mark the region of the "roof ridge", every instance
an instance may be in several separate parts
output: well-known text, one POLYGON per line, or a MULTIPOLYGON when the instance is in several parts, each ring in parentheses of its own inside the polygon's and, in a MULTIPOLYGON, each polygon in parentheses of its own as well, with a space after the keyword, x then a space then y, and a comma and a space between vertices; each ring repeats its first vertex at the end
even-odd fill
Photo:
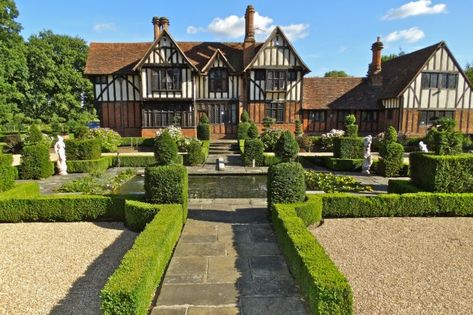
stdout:
POLYGON ((437 43, 411 52, 406 54, 400 55, 394 58, 383 62, 383 64, 390 63, 390 62, 398 60, 402 58, 411 56, 414 54, 415 54, 426 51, 435 47, 436 48, 446 44, 445 41, 442 41, 437 43))

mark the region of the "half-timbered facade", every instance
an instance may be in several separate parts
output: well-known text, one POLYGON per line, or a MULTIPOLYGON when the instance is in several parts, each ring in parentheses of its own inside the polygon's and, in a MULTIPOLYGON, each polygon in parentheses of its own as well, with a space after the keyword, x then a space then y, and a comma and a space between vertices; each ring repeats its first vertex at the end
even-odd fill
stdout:
POLYGON ((314 134, 324 133, 332 129, 342 129, 346 115, 353 113, 357 116, 361 134, 378 133, 391 124, 404 134, 423 134, 436 118, 447 116, 457 120, 459 129, 466 133, 473 133, 472 86, 444 42, 426 48, 385 62, 381 62, 383 45, 379 39, 372 46, 372 61, 368 76, 363 78, 305 78, 310 71, 281 29, 277 26, 263 43, 255 41, 254 8, 248 5, 245 17, 245 37, 243 42, 178 42, 170 35, 168 18, 153 18, 154 41, 142 43, 91 43, 85 72, 94 83, 94 96, 102 126, 116 129, 121 135, 153 137, 158 129, 172 125, 181 126, 187 136, 196 135, 196 126, 203 113, 209 117, 214 138, 235 138, 240 115, 243 110, 247 110, 251 118, 261 129, 264 117, 272 117, 276 122, 276 127, 294 130, 296 120, 301 119, 305 133, 314 134))

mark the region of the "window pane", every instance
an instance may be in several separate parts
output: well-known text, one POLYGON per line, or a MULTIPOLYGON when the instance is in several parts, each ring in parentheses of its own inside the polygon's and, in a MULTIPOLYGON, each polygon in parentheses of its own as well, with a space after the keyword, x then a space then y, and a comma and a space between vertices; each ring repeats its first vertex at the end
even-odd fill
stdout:
POLYGON ((430 79, 430 88, 437 88, 438 86, 438 74, 436 73, 432 73, 430 79))
POLYGON ((422 76, 422 88, 425 89, 430 87, 430 73, 423 73, 422 76))
POLYGON ((443 74, 439 74, 439 77, 438 88, 442 88, 443 89, 447 88, 447 81, 448 75, 445 73, 441 73, 443 74))
POLYGON ((458 75, 456 74, 449 74, 448 77, 448 88, 451 89, 456 89, 457 87, 458 75))

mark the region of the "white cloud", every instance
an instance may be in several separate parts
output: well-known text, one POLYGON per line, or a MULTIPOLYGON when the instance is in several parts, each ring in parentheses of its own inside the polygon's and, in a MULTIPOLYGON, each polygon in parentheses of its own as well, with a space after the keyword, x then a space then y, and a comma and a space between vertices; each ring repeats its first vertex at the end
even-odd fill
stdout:
MULTIPOLYGON (((195 34, 199 32, 207 31, 220 38, 228 38, 233 39, 242 37, 245 33, 245 18, 235 15, 231 15, 223 18, 218 17, 213 19, 211 22, 206 28, 193 26, 189 26, 187 29, 187 34, 195 34)), ((255 33, 258 40, 265 39, 274 28, 273 19, 269 17, 260 15, 258 12, 255 12, 254 20, 255 28, 255 33)), ((281 26, 281 28, 290 40, 295 40, 304 38, 308 36, 308 32, 309 24, 289 24, 291 25, 281 26)))
POLYGON ((442 3, 433 5, 431 0, 415 0, 401 6, 402 7, 390 9, 387 13, 383 18, 383 20, 390 20, 403 19, 412 16, 427 15, 438 14, 446 12, 447 5, 442 3))
POLYGON ((401 40, 405 40, 409 43, 413 43, 417 42, 425 37, 425 35, 424 31, 417 27, 413 27, 405 30, 395 31, 391 33, 386 36, 386 41, 389 42, 393 42, 401 40))
POLYGON ((99 24, 95 24, 93 28, 96 32, 109 31, 115 31, 116 29, 116 25, 113 23, 97 23, 99 24))
POLYGON ((348 51, 348 47, 344 45, 343 45, 339 47, 338 52, 340 53, 344 53, 348 51))

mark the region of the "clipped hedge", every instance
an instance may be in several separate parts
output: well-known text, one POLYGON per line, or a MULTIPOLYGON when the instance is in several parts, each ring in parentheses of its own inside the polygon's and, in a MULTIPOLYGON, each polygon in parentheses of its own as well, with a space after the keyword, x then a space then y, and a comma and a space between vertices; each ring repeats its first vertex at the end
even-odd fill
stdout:
MULTIPOLYGON (((76 195, 52 195, 48 196, 38 196, 12 199, 15 196, 9 196, 5 198, 0 198, 0 222, 12 222, 59 221, 63 222, 80 221, 91 221, 108 220, 123 221, 124 217, 124 199, 119 197, 98 196, 76 195)), ((30 187, 26 189, 34 189, 30 187)))
POLYGON ((49 150, 48 146, 44 144, 36 144, 23 147, 22 151, 21 162, 19 169, 19 174, 21 179, 37 179, 48 178, 54 174, 54 164, 50 161, 50 157, 49 150))
POLYGON ((295 203, 304 201, 306 188, 305 184, 304 169, 300 163, 292 162, 287 163, 282 163, 271 166, 268 171, 267 182, 267 189, 268 191, 267 195, 269 207, 278 203, 295 203))
POLYGON ((210 125, 207 123, 199 123, 197 127, 197 138, 200 140, 210 140, 210 125))
POLYGON ((12 155, 8 154, 3 154, 0 150, 0 192, 6 191, 14 187, 15 185, 16 170, 12 165, 13 159, 12 155))
POLYGON ((245 141, 244 146, 244 152, 243 156, 244 164, 247 166, 251 166, 253 161, 254 160, 255 160, 255 164, 256 166, 260 166, 264 165, 265 160, 264 153, 264 149, 263 142, 259 139, 250 139, 245 141))
POLYGON ((118 160, 117 157, 113 157, 113 163, 111 163, 115 166, 126 167, 145 167, 153 165, 156 163, 155 157, 153 156, 146 156, 126 155, 119 155, 118 160), (119 158, 119 163, 118 161, 119 158))
POLYGON ((327 254, 322 246, 312 234, 308 230, 302 219, 297 216, 295 209, 298 205, 285 204, 284 205, 276 204, 272 212, 272 218, 276 235, 282 251, 290 269, 302 291, 313 314, 353 314, 353 295, 349 283, 345 277, 338 269, 327 254))
POLYGON ((120 145, 118 146, 134 146, 153 147, 154 145, 154 138, 133 137, 132 137, 122 137, 120 141, 120 145))
POLYGON ((421 153, 411 153, 409 157, 410 163, 411 179, 414 184, 421 189, 432 192, 473 192, 473 154, 467 154, 443 156, 421 153))
POLYGON ((363 159, 364 155, 364 147, 363 138, 357 137, 337 137, 333 139, 334 148, 333 148, 334 158, 343 159, 363 159))
POLYGON ((126 200, 125 203, 124 213, 125 215, 125 221, 127 228, 133 231, 138 232, 142 231, 146 226, 146 224, 150 223, 158 212, 162 205, 151 204, 139 201, 131 200, 126 200))
POLYGON ((323 205, 321 199, 319 202, 315 202, 305 203, 295 207, 295 210, 298 217, 301 218, 305 225, 308 226, 312 224, 317 223, 322 221, 322 207, 323 205))
POLYGON ((188 152, 184 157, 185 165, 194 166, 201 165, 205 162, 206 158, 204 151, 200 142, 201 141, 191 141, 189 145, 188 152))
POLYGON ((399 176, 401 172, 403 167, 404 153, 404 147, 398 143, 394 142, 392 143, 387 143, 381 151, 381 158, 379 161, 378 169, 378 173, 385 177, 390 177, 399 176))
POLYGON ((40 189, 39 184, 35 182, 30 182, 32 183, 21 183, 10 189, 0 193, 0 198, 24 198, 38 196, 40 193, 40 189))
POLYGON ((149 202, 155 204, 181 204, 184 212, 184 221, 187 217, 188 189, 188 177, 187 170, 184 166, 178 165, 168 165, 164 166, 149 167, 145 169, 145 199, 149 202))
POLYGON ((156 161, 157 165, 165 165, 176 164, 178 157, 178 149, 177 145, 169 133, 165 131, 158 136, 155 140, 154 149, 154 154, 156 161))
MULTIPOLYGON (((132 248, 126 253, 119 266, 111 276, 101 291, 101 309, 104 314, 147 314, 157 288, 163 277, 167 266, 172 256, 173 250, 180 236, 184 220, 181 205, 156 205, 158 213, 136 239, 132 248)), ((140 205, 143 211, 149 211, 148 206, 134 203, 135 213, 140 205)))
MULTIPOLYGON (((327 194, 322 196, 323 204, 323 218, 350 218, 373 217, 413 217, 436 216, 473 216, 473 194, 465 193, 414 193, 410 194, 395 195, 393 194, 380 195, 371 197, 355 196, 347 194, 327 194)), ((308 195, 309 202, 317 202, 318 196, 314 196, 308 195)))
POLYGON ((99 139, 71 139, 65 141, 66 149, 66 156, 68 160, 98 160, 101 156, 101 143, 99 139))
POLYGON ((411 181, 405 180, 389 180, 388 185, 388 193, 393 194, 398 194, 413 193, 422 192, 422 190, 415 186, 411 181))
POLYGON ((238 126, 237 133, 237 139, 240 140, 245 140, 249 139, 248 132, 249 129, 251 125, 249 122, 240 122, 238 126))
POLYGON ((324 157, 323 159, 325 167, 326 167, 331 170, 336 171, 357 171, 361 170, 364 159, 342 159, 338 158, 324 157))
POLYGON ((66 160, 67 167, 69 173, 100 173, 105 171, 113 165, 114 158, 110 157, 104 157, 94 160, 66 160))

